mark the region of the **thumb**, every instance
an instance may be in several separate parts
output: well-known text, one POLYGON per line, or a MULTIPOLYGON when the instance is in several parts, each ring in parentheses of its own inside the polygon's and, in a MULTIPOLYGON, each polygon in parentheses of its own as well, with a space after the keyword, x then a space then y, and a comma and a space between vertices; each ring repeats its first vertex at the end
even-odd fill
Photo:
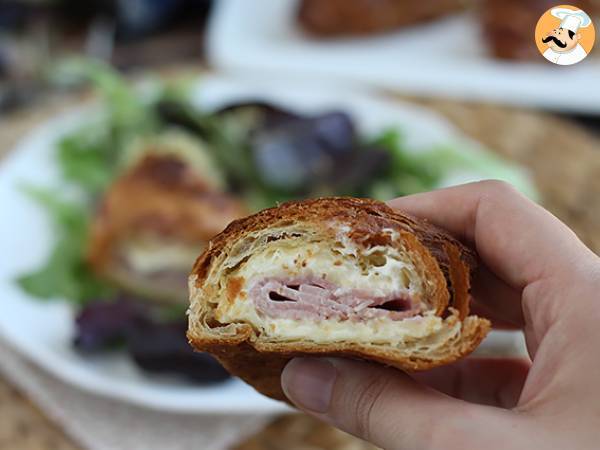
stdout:
POLYGON ((459 449, 484 448, 492 450, 504 444, 507 432, 513 434, 518 425, 516 413, 491 407, 472 404, 452 398, 419 384, 403 372, 363 362, 333 358, 295 358, 284 368, 281 380, 283 389, 288 398, 301 409, 343 430, 385 449, 459 449))

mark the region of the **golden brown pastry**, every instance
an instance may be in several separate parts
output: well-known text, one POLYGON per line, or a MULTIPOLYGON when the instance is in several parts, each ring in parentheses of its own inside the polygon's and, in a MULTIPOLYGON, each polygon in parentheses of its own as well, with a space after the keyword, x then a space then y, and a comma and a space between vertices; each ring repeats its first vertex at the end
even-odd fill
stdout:
POLYGON ((110 187, 105 195, 92 225, 88 256, 89 261, 96 272, 127 290, 151 299, 182 304, 187 304, 187 277, 195 259, 214 235, 223 230, 230 221, 247 213, 239 203, 226 194, 216 190, 187 163, 177 155, 150 153, 143 156, 110 187))
POLYGON ((301 26, 308 32, 316 36, 327 37, 345 35, 368 35, 386 32, 409 25, 415 24, 440 17, 462 9, 471 1, 465 0, 301 0, 298 12, 298 20, 301 26))
MULTIPOLYGON (((553 0, 481 0, 479 4, 480 19, 483 35, 493 56, 503 59, 520 60, 539 60, 539 55, 534 38, 534 33, 538 20, 549 9, 557 6, 561 3, 553 0)), ((600 12, 600 0, 580 0, 573 4, 584 10, 593 16, 600 12)))
POLYGON ((325 198, 284 204, 233 222, 210 242, 208 249, 197 260, 189 279, 190 299, 188 339, 197 350, 212 352, 230 372, 246 381, 262 393, 277 399, 285 399, 279 383, 280 373, 289 359, 296 355, 333 355, 363 358, 406 370, 422 370, 452 362, 474 350, 491 327, 488 321, 469 314, 470 273, 476 259, 470 251, 442 230, 398 212, 378 201, 350 198, 325 198))

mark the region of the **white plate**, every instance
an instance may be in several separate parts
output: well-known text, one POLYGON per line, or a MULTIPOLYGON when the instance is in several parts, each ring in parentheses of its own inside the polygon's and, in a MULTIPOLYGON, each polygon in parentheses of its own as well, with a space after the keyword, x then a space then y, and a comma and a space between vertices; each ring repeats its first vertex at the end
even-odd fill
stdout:
POLYGON ((476 18, 469 14, 461 14, 384 35, 365 38, 323 40, 311 39, 302 33, 295 21, 298 0, 220 0, 215 6, 211 19, 208 38, 208 52, 211 63, 220 70, 235 70, 298 76, 330 77, 363 82, 415 94, 448 96, 463 99, 478 100, 589 113, 600 113, 600 61, 595 53, 600 52, 598 44, 586 60, 574 66, 564 67, 552 65, 540 56, 538 61, 517 63, 498 60, 488 56, 476 18))
MULTIPOLYGON (((263 397, 237 379, 211 387, 200 387, 170 380, 158 379, 142 374, 123 354, 85 358, 74 352, 70 344, 73 330, 73 311, 66 303, 59 301, 41 301, 31 298, 14 283, 15 278, 37 266, 45 260, 53 244, 52 230, 46 214, 19 190, 19 185, 62 186, 54 159, 54 144, 63 134, 89 119, 90 108, 73 111, 56 118, 33 130, 14 150, 0 167, 0 204, 3 210, 0 237, 0 298, 0 334, 18 351, 60 379, 91 392, 166 411, 216 413, 270 413, 287 410, 287 406, 263 397)), ((340 108, 352 114, 363 132, 374 132, 391 125, 400 127, 410 146, 417 151, 438 143, 455 143, 468 152, 480 152, 476 144, 457 133, 447 122, 432 113, 411 105, 385 101, 364 93, 342 91, 332 86, 309 86, 253 83, 221 78, 209 78, 200 80, 192 98, 200 105, 212 107, 235 100, 257 98, 272 100, 301 111, 317 111, 333 108, 340 108)), ((523 171, 507 168, 499 173, 456 173, 446 180, 446 184, 495 176, 515 182, 527 191, 531 188, 523 171)), ((518 342, 508 335, 491 343, 513 353, 518 342)))

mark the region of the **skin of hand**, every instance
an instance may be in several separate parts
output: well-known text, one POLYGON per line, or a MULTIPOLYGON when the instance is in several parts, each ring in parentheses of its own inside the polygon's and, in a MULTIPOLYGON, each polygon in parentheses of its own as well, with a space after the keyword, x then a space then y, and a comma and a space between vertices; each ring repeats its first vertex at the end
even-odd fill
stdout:
POLYGON ((478 252, 481 266, 473 276, 473 311, 496 322, 524 329, 530 360, 468 358, 451 365, 420 373, 409 374, 365 362, 332 358, 296 358, 289 362, 282 375, 282 386, 289 399, 300 409, 343 430, 385 449, 418 450, 596 449, 600 447, 600 259, 582 243, 570 229, 546 210, 522 196, 508 184, 497 181, 485 181, 392 200, 388 204, 446 229, 478 252))

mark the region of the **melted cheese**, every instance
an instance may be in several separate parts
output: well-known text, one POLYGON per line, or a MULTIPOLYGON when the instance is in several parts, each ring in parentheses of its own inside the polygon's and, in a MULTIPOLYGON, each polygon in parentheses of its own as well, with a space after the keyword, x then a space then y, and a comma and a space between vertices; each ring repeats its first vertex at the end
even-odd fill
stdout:
POLYGON ((424 316, 418 316, 400 321, 393 321, 389 319, 373 319, 363 322, 328 320, 319 321, 307 320, 279 319, 259 316, 251 302, 238 299, 227 312, 216 314, 217 320, 227 323, 231 321, 249 323, 263 334, 279 341, 292 340, 312 341, 318 343, 331 343, 349 340, 348 341, 364 343, 400 345, 408 339, 423 338, 440 332, 443 328, 443 320, 429 312, 424 316))
POLYGON ((142 274, 156 273, 162 271, 180 271, 189 272, 198 254, 201 249, 195 246, 178 242, 163 242, 157 239, 145 239, 141 240, 129 241, 123 245, 122 254, 127 264, 136 272, 142 274))
POLYGON ((240 267, 235 275, 243 277, 249 284, 254 279, 266 277, 290 277, 310 275, 326 280, 346 289, 367 289, 375 295, 383 296, 391 292, 403 291, 413 294, 421 291, 420 281, 411 279, 412 268, 410 264, 402 260, 395 250, 381 246, 376 246, 359 255, 349 253, 348 247, 330 248, 318 243, 305 244, 300 247, 294 240, 280 242, 252 255, 247 262, 240 267))

